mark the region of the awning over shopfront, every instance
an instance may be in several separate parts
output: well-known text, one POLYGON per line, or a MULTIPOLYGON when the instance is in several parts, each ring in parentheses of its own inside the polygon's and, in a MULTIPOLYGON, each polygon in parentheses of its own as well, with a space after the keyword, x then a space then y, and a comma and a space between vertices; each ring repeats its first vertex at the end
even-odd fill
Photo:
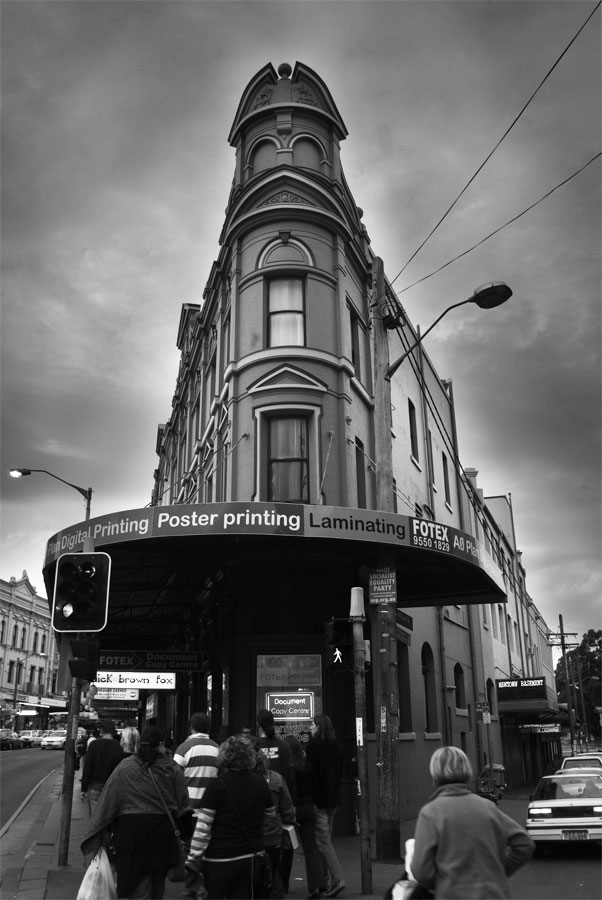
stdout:
POLYGON ((560 718, 559 707, 555 691, 546 684, 545 676, 530 678, 523 678, 501 679, 496 682, 498 709, 499 714, 508 719, 515 719, 517 723, 534 723, 550 721, 559 722, 560 718))
POLYGON ((107 631, 113 639, 135 640, 138 646, 165 646, 175 633, 194 617, 205 600, 230 578, 257 576, 267 581, 311 574, 325 590, 339 577, 352 578, 352 583, 368 585, 369 571, 377 567, 383 551, 390 552, 396 566, 398 607, 442 605, 453 601, 460 604, 502 602, 506 599, 502 576, 497 564, 474 537, 441 523, 372 510, 291 504, 219 503, 127 510, 81 522, 53 536, 48 542, 44 576, 49 598, 53 595, 56 560, 64 553, 95 549, 110 553, 112 561, 109 621, 107 631))

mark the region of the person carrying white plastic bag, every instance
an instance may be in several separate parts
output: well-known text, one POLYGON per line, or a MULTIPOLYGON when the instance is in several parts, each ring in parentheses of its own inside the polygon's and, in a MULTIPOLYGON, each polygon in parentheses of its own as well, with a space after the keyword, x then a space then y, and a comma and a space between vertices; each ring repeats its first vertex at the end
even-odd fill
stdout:
POLYGON ((77 900, 116 900, 117 896, 116 883, 109 859, 105 849, 102 846, 92 860, 86 871, 77 895, 77 900))

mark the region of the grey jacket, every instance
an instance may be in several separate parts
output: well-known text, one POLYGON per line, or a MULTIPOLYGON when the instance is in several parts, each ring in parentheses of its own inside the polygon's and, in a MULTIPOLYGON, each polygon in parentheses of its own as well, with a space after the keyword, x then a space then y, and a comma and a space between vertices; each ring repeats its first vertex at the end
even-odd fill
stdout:
POLYGON ((509 876, 532 857, 535 844, 525 830, 512 819, 500 811, 493 801, 474 795, 465 784, 447 784, 438 788, 419 813, 415 833, 415 845, 411 868, 415 879, 434 893, 436 898, 448 900, 488 900, 492 898, 511 898, 509 876))

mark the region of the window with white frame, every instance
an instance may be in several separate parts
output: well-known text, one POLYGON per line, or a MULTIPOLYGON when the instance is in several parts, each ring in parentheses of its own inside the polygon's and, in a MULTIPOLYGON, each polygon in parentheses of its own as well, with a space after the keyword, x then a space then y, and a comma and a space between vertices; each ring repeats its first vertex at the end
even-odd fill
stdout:
POLYGON ((307 418, 303 416, 280 416, 268 419, 268 500, 284 502, 309 502, 309 451, 307 418))
POLYGON ((319 422, 321 413, 319 405, 302 403, 293 405, 277 404, 255 407, 254 416, 257 424, 256 485, 253 499, 264 501, 280 499, 284 503, 286 496, 292 502, 316 503, 320 492, 319 422))
POLYGON ((305 346, 305 321, 303 279, 296 277, 271 278, 267 283, 268 291, 268 347, 293 346, 305 346))

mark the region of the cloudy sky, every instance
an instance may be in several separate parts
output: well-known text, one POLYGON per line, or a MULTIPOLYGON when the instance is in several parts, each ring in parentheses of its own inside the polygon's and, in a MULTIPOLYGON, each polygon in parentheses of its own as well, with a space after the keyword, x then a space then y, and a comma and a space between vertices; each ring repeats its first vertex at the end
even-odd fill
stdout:
POLYGON ((454 381, 462 465, 476 468, 485 495, 511 494, 529 593, 555 632, 562 612, 566 629, 579 633, 600 625, 600 170, 599 158, 523 216, 453 264, 415 285, 550 192, 600 153, 600 11, 595 2, 345 0, 114 2, 2 1, 2 551, 1 578, 19 577, 24 568, 42 593, 41 565, 48 536, 84 517, 84 498, 43 473, 16 481, 7 476, 12 465, 43 469, 82 487, 93 486, 92 515, 145 506, 151 498, 157 424, 168 419, 179 360, 175 345, 181 303, 200 303, 217 247, 235 164, 227 135, 245 84, 266 64, 305 62, 326 82, 350 133, 341 150, 344 170, 373 244, 412 322, 424 331, 446 306, 466 298, 483 282, 505 279, 515 293, 508 305, 487 314, 470 305, 448 315, 424 342, 440 374, 454 381), (454 209, 411 262, 406 263, 482 163, 593 11, 594 15, 454 209))

